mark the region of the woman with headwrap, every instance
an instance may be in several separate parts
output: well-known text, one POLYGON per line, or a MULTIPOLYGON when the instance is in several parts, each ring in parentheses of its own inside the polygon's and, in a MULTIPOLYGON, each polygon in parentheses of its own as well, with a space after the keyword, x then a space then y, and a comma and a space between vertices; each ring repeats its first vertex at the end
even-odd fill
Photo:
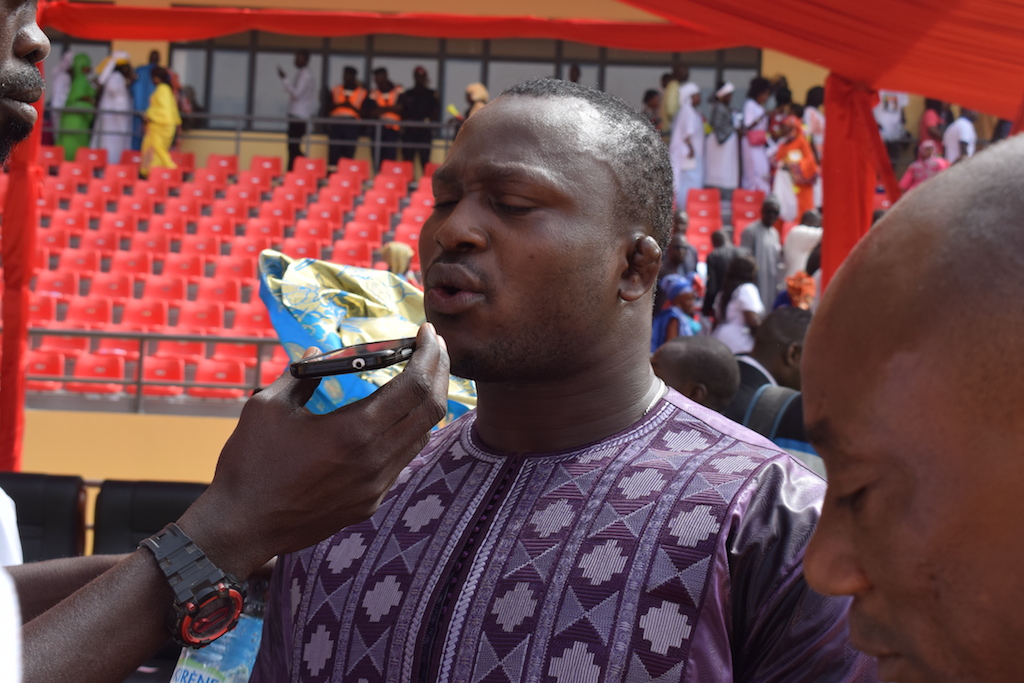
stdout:
POLYGON ((181 125, 181 119, 175 96, 170 84, 170 76, 166 69, 154 67, 150 75, 156 88, 150 97, 149 106, 144 117, 145 133, 142 144, 142 162, 139 173, 147 178, 152 167, 178 168, 170 156, 170 148, 173 142, 177 126, 181 125))
POLYGON ((78 149, 89 145, 96 100, 96 91, 91 82, 88 75, 91 70, 91 61, 87 54, 79 53, 73 57, 71 69, 71 86, 63 107, 70 109, 87 109, 93 111, 64 111, 60 117, 59 132, 56 139, 56 144, 64 148, 66 160, 74 160, 78 149))
POLYGON ((402 278, 417 287, 421 286, 411 268, 412 258, 414 254, 413 248, 409 245, 401 242, 389 242, 384 244, 381 250, 381 255, 388 266, 388 270, 402 278))
MULTIPOLYGON (((801 120, 793 115, 783 118, 778 127, 780 136, 779 145, 775 154, 775 162, 778 167, 776 179, 776 192, 792 191, 796 198, 796 213, 792 216, 782 215, 783 221, 791 221, 815 208, 814 187, 819 175, 819 168, 811 145, 803 131, 801 120)), ((780 202, 784 207, 788 204, 780 198, 780 202)))
POLYGON ((904 192, 908 191, 924 182, 950 166, 949 162, 939 153, 939 145, 929 139, 920 143, 919 150, 919 158, 910 164, 899 183, 904 192))
POLYGON ((669 148, 675 183, 676 205, 681 208, 686 206, 687 194, 690 189, 702 188, 704 184, 704 121, 695 108, 701 103, 700 87, 690 81, 681 85, 679 94, 680 108, 673 122, 669 148))
POLYGON ((706 138, 706 173, 705 182, 707 186, 732 190, 738 188, 739 174, 739 144, 732 113, 729 106, 735 87, 729 82, 720 85, 712 100, 709 122, 712 131, 706 138))
POLYGON ((131 147, 133 120, 132 112, 133 102, 129 89, 131 70, 127 52, 115 52, 101 64, 97 81, 102 88, 98 107, 99 113, 91 142, 91 148, 106 149, 109 163, 119 163, 123 152, 131 147))

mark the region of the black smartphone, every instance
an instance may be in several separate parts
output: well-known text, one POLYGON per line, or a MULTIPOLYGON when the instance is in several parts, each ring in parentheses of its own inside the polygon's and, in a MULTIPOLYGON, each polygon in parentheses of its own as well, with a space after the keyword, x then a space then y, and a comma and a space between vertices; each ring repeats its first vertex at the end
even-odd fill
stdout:
POLYGON ((345 347, 313 356, 294 362, 290 366, 290 372, 295 378, 305 379, 380 369, 409 359, 412 355, 415 345, 415 338, 402 339, 373 342, 345 347))

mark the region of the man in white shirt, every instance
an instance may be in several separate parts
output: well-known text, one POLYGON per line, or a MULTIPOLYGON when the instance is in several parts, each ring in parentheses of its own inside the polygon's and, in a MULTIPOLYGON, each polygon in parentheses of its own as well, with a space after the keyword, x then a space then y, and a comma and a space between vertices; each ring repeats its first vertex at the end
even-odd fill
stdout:
POLYGON ((315 89, 312 75, 308 67, 309 59, 309 52, 300 49, 295 55, 294 64, 297 70, 293 79, 289 82, 283 69, 278 66, 278 73, 282 83, 289 96, 289 102, 287 113, 289 118, 287 135, 288 139, 288 167, 290 171, 296 157, 301 155, 301 141, 307 130, 307 122, 313 115, 316 104, 315 89))
POLYGON ((821 241, 823 232, 820 215, 815 209, 804 213, 801 219, 801 223, 790 230, 783 245, 783 256, 785 267, 785 277, 790 277, 801 270, 806 272, 808 256, 821 241))
POLYGON ((977 134, 973 123, 977 116, 974 111, 961 107, 960 115, 946 130, 943 136, 943 144, 946 160, 952 164, 963 158, 967 158, 973 156, 976 150, 977 134))

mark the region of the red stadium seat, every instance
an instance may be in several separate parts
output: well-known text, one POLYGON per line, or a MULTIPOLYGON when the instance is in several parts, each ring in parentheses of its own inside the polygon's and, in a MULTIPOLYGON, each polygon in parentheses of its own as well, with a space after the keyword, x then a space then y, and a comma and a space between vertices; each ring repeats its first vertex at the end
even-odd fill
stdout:
POLYGON ((92 168, 87 164, 79 162, 65 162, 59 167, 58 176, 75 186, 86 185, 92 176, 92 168))
POLYGON ((96 296, 77 296, 67 298, 67 308, 64 320, 60 323, 64 326, 80 327, 88 329, 104 329, 112 324, 113 301, 105 298, 96 296))
POLYGON ((186 173, 192 173, 195 169, 195 155, 191 152, 181 152, 171 151, 170 154, 172 160, 177 166, 179 171, 186 173))
POLYGON ((241 280, 251 280, 256 277, 257 267, 257 258, 253 256, 242 254, 243 255, 221 256, 215 260, 216 276, 218 279, 227 277, 234 278, 241 280))
POLYGON ((65 161, 65 155, 63 147, 42 145, 39 149, 38 160, 40 165, 47 169, 53 168, 58 166, 65 161))
POLYGON ((424 168, 420 180, 421 186, 425 179, 431 178, 435 170, 440 167, 438 163, 432 162, 428 162, 424 168))
POLYGON ((345 173, 359 178, 360 182, 364 182, 370 178, 370 168, 369 161, 362 159, 342 159, 337 163, 337 173, 345 173))
POLYGON ((405 194, 394 191, 374 189, 366 192, 364 196, 364 206, 367 205, 386 210, 388 214, 394 213, 398 212, 400 199, 405 194))
POLYGON ((130 251, 137 253, 145 253, 148 255, 162 255, 168 253, 170 249, 172 237, 171 233, 163 231, 152 231, 143 233, 136 233, 130 237, 130 251))
POLYGON ((339 171, 331 175, 328 179, 328 188, 351 193, 352 196, 357 196, 361 194, 363 183, 365 179, 359 175, 348 172, 343 172, 339 171))
POLYGON ((211 357, 216 360, 229 360, 243 363, 247 368, 255 367, 257 360, 258 350, 258 346, 255 344, 233 343, 223 342, 214 344, 214 350, 211 357))
POLYGON ((159 332, 164 330, 168 323, 168 302, 160 299, 151 299, 147 297, 143 299, 132 299, 125 303, 122 315, 121 324, 134 326, 138 329, 153 332, 159 332))
POLYGON ((71 381, 67 382, 65 388, 69 391, 79 393, 115 394, 123 392, 125 385, 120 382, 124 377, 124 358, 116 355, 83 354, 76 359, 73 377, 78 380, 85 379, 101 379, 112 380, 108 382, 81 382, 71 381))
POLYGON ((111 231, 123 237, 129 236, 137 230, 137 217, 133 214, 124 215, 119 213, 104 213, 100 219, 99 229, 102 231, 111 231))
POLYGON ((432 212, 434 207, 434 197, 428 187, 428 191, 424 192, 417 191, 410 196, 409 201, 409 206, 407 210, 414 208, 424 210, 428 212, 432 212))
POLYGON ((182 198, 194 199, 200 206, 208 206, 212 204, 215 199, 216 191, 214 187, 208 184, 193 182, 188 182, 182 184, 179 190, 179 196, 182 198))
POLYGON ((181 239, 186 233, 187 218, 181 214, 170 213, 163 215, 153 215, 150 217, 147 235, 164 235, 171 239, 181 239))
POLYGON ((240 206, 244 207, 247 211, 252 208, 256 208, 262 201, 262 193, 254 188, 236 185, 232 185, 227 188, 225 195, 226 199, 240 206))
POLYGON ((295 159, 292 170, 298 172, 317 178, 325 178, 327 169, 325 160, 320 158, 311 158, 300 156, 295 159))
POLYGON ((354 206, 354 199, 357 193, 351 188, 327 187, 320 190, 317 196, 317 204, 338 206, 342 212, 351 210, 354 206))
POLYGON ((196 235, 186 235, 181 238, 180 254, 198 254, 206 257, 215 258, 221 254, 222 238, 218 236, 204 235, 194 234, 196 235))
POLYGON ((35 277, 35 285, 33 289, 35 294, 60 298, 65 297, 75 297, 80 295, 80 274, 74 271, 65 272, 44 270, 37 273, 35 277))
POLYGON ((293 238, 300 239, 315 240, 322 243, 326 243, 331 241, 333 237, 333 232, 329 224, 325 221, 319 218, 306 218, 297 221, 293 233, 293 238))
POLYGON ((379 225, 382 231, 390 224, 390 214, 385 209, 374 206, 363 204, 356 209, 354 216, 354 221, 362 223, 374 223, 379 225))
POLYGON ((686 233, 688 241, 695 246, 699 242, 706 242, 710 243, 710 235, 723 227, 720 221, 691 217, 686 233))
POLYGON ((76 191, 76 184, 65 178, 50 176, 44 177, 42 193, 48 197, 54 197, 56 201, 70 201, 70 199, 76 191))
POLYGON ((195 301, 210 301, 233 304, 241 302, 241 285, 239 280, 219 274, 217 278, 205 278, 199 282, 195 301))
POLYGON ((228 175, 234 175, 234 172, 229 174, 224 168, 211 166, 210 167, 198 169, 193 173, 193 182, 209 185, 217 190, 223 190, 228 184, 228 175))
POLYGON ((280 186, 273 189, 271 199, 274 202, 291 204, 297 209, 301 209, 308 203, 308 199, 312 192, 309 187, 296 187, 280 186))
MULTIPOLYGON (((201 360, 197 365, 195 377, 195 382, 199 383, 223 385, 240 385, 245 383, 245 367, 240 361, 211 359, 201 360)), ((191 387, 186 390, 189 396, 204 398, 233 399, 246 397, 246 391, 240 388, 200 387, 191 387)))
POLYGON ((50 221, 50 228, 59 228, 67 230, 71 234, 79 234, 85 231, 88 227, 88 219, 82 210, 65 210, 57 209, 52 215, 50 221))
POLYGON ((42 270, 49 269, 51 252, 49 249, 40 246, 36 248, 36 260, 34 264, 34 268, 42 270))
POLYGON ((373 223, 369 223, 356 220, 346 224, 344 231, 344 240, 351 241, 359 241, 380 244, 382 237, 382 230, 380 225, 373 223))
POLYGON ((109 272, 132 275, 143 274, 148 274, 152 272, 153 256, 151 252, 139 250, 137 251, 117 251, 112 255, 109 272))
POLYGON ((181 216, 188 222, 196 222, 201 214, 201 208, 199 200, 195 197, 191 196, 180 196, 176 198, 169 198, 165 202, 164 214, 170 216, 181 216))
POLYGON ((246 220, 244 234, 249 237, 264 237, 278 241, 283 240, 284 236, 284 229, 283 225, 279 219, 272 217, 259 217, 246 220))
POLYGON ((37 232, 37 245, 41 248, 54 251, 59 251, 68 247, 70 243, 70 238, 69 231, 64 228, 51 227, 47 229, 42 229, 37 232))
POLYGON ((30 295, 28 313, 30 327, 45 327, 53 325, 56 319, 57 306, 53 297, 37 294, 30 295))
POLYGON ((167 184, 161 179, 152 177, 147 180, 138 182, 133 188, 133 197, 144 198, 149 198, 152 206, 166 201, 169 196, 169 192, 167 184))
POLYGON ((233 219, 237 222, 245 220, 249 213, 249 207, 237 201, 230 199, 225 199, 221 200, 216 200, 212 206, 211 213, 213 217, 233 219))
MULTIPOLYGON (((178 359, 193 366, 206 356, 206 344, 202 341, 170 340, 162 340, 157 342, 157 348, 153 355, 154 358, 169 359, 178 359)), ((167 334, 204 334, 201 330, 192 330, 168 328, 167 334)))
POLYGON ((108 298, 117 303, 124 303, 124 301, 133 297, 134 289, 134 279, 131 275, 120 272, 110 272, 108 273, 95 273, 91 275, 89 289, 89 296, 99 296, 108 298))
POLYGON ((235 237, 230 243, 232 256, 238 257, 257 258, 262 251, 272 248, 272 242, 271 238, 259 235, 253 236, 235 237))
POLYGON ((188 282, 186 278, 175 275, 146 275, 139 277, 139 281, 143 283, 143 300, 152 300, 178 302, 186 300, 188 289, 188 282))
POLYGON ((250 170, 238 174, 238 179, 237 184, 242 187, 247 187, 260 193, 269 192, 272 186, 272 177, 269 173, 250 170))
POLYGON ((331 255, 331 261, 335 263, 367 268, 372 267, 372 248, 370 244, 364 241, 343 240, 339 240, 334 243, 331 255))
POLYGON ((236 175, 238 172, 238 160, 236 155, 209 154, 207 158, 206 165, 206 169, 218 169, 226 175, 236 175))
POLYGON ((195 236, 218 237, 229 239, 233 238, 236 234, 236 227, 237 223, 234 218, 223 216, 203 216, 198 219, 195 236))
POLYGON ((312 219, 319 220, 324 222, 333 229, 341 227, 345 211, 342 205, 330 203, 318 202, 309 206, 306 211, 308 219, 312 219))
POLYGON ((273 327, 268 312, 262 302, 257 301, 247 304, 240 304, 233 307, 234 313, 234 319, 232 327, 229 331, 232 336, 253 336, 272 337, 277 335, 273 327))
MULTIPOLYGON (((88 353, 90 345, 90 338, 82 336, 69 336, 58 334, 41 335, 38 351, 60 353, 67 357, 76 358, 83 354, 88 353)), ((61 323, 54 325, 60 329, 77 329, 75 325, 61 323)))
POLYGON ((394 241, 401 242, 412 246, 418 249, 419 238, 422 227, 421 225, 403 223, 396 227, 394 235, 394 241))
POLYGON ((183 181, 183 171, 179 168, 156 167, 151 170, 148 177, 149 181, 156 181, 166 188, 179 187, 183 181))
MULTIPOLYGON (((26 354, 25 374, 30 377, 34 376, 45 377, 62 377, 65 373, 65 358, 63 354, 53 351, 29 350, 26 354)), ((44 392, 60 390, 63 386, 60 380, 26 379, 26 390, 44 392)))
POLYGON ((708 204, 721 202, 721 196, 719 190, 714 188, 693 188, 688 191, 686 203, 688 208, 692 204, 708 204))
POLYGON ((125 165, 131 165, 137 168, 141 165, 141 152, 133 150, 123 150, 120 160, 120 164, 125 165))
POLYGON ((421 206, 410 206, 403 210, 400 216, 400 223, 407 224, 412 224, 423 225, 430 216, 432 211, 421 206))
POLYGON ((89 181, 86 192, 87 195, 103 200, 104 210, 108 202, 115 204, 123 193, 125 185, 124 181, 117 178, 94 178, 89 181))
POLYGON ((289 203, 270 201, 262 204, 260 208, 260 218, 275 218, 287 224, 295 222, 296 212, 296 207, 289 203))
POLYGON ((123 196, 118 199, 117 213, 123 215, 129 215, 134 217, 136 221, 143 220, 147 220, 153 212, 154 201, 152 197, 144 194, 134 194, 131 196, 123 196))
MULTIPOLYGON (((114 355, 122 357, 127 361, 137 361, 140 356, 140 346, 144 347, 145 343, 140 344, 139 338, 123 337, 106 337, 98 340, 98 344, 94 353, 101 355, 114 355)), ((126 334, 137 332, 144 332, 148 331, 146 327, 133 323, 122 322, 107 329, 108 332, 122 332, 126 334)))
POLYGON ((286 238, 282 245, 281 251, 285 254, 293 258, 302 258, 321 259, 322 243, 317 240, 313 240, 297 238, 286 238))
POLYGON ((399 177, 404 179, 407 184, 412 181, 414 172, 413 169, 413 163, 410 161, 398 161, 386 160, 381 163, 380 175, 390 175, 399 177))
POLYGON ((275 177, 281 176, 283 172, 283 163, 281 158, 276 156, 268 156, 254 155, 250 162, 250 171, 265 173, 269 173, 270 176, 275 177))
MULTIPOLYGON (((224 327, 224 309, 222 303, 207 301, 183 301, 180 305, 177 327, 183 329, 196 330, 206 334, 222 334, 224 327)), ((168 328, 168 333, 173 333, 174 328, 168 328)))
POLYGON ((87 275, 100 270, 101 257, 99 253, 90 250, 66 249, 59 254, 57 270, 62 271, 75 271, 81 274, 87 275))
POLYGON ((119 181, 124 186, 132 186, 138 179, 138 167, 130 164, 111 164, 106 166, 104 173, 104 178, 110 181, 119 181))
MULTIPOLYGON (((150 356, 144 359, 142 376, 144 382, 142 392, 144 396, 178 396, 184 394, 184 387, 179 385, 158 385, 148 384, 152 382, 164 382, 183 383, 185 379, 185 363, 183 358, 150 356)), ((127 387, 128 393, 135 394, 136 388, 133 384, 127 387)))
POLYGON ((205 268, 206 258, 199 254, 173 253, 168 253, 163 258, 163 275, 175 275, 188 278, 190 280, 195 280, 205 277, 205 268))
POLYGON ((75 162, 84 163, 92 169, 101 168, 106 166, 108 162, 108 155, 106 149, 77 148, 75 162))

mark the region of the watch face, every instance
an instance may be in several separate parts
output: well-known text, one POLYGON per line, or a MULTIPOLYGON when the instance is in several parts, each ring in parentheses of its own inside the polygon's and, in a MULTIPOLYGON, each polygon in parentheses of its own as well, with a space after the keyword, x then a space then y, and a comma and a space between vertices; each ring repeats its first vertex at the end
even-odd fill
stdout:
POLYGON ((181 631, 183 639, 195 645, 206 645, 233 628, 243 610, 244 600, 240 592, 222 585, 222 590, 209 596, 186 615, 182 622, 181 631))

